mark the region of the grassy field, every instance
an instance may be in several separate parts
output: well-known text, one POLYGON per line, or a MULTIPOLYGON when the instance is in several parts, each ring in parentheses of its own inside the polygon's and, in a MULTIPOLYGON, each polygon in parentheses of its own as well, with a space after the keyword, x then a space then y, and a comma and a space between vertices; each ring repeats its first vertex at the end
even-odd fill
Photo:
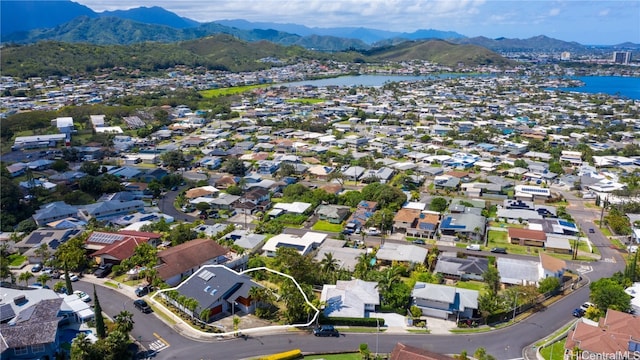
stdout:
POLYGON ((250 85, 240 86, 225 88, 212 89, 200 91, 200 94, 205 98, 211 98, 219 96, 234 95, 239 94, 260 88, 265 88, 271 86, 271 84, 264 84, 260 85, 250 85))
POLYGON ((296 98, 294 99, 288 99, 284 101, 287 103, 297 103, 309 105, 320 103, 322 103, 326 101, 325 99, 307 98, 296 98))
POLYGON ((342 225, 340 224, 334 224, 327 221, 322 220, 318 220, 313 226, 312 228, 313 230, 322 231, 334 232, 339 233, 342 229, 342 225))

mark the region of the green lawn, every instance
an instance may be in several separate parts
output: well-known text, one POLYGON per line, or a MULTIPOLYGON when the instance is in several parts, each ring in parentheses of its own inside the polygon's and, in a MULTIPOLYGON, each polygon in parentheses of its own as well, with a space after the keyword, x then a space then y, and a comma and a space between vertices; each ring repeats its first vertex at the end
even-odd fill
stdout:
POLYGON ((505 231, 489 230, 488 235, 488 248, 497 247, 502 247, 506 249, 508 253, 514 254, 531 255, 537 255, 541 248, 525 246, 518 245, 509 243, 508 238, 508 233, 505 231))
POLYGON ((15 267, 19 266, 24 263, 27 259, 27 257, 22 255, 16 254, 12 254, 8 256, 9 264, 9 266, 15 267))
POLYGON ((458 281, 455 286, 456 287, 465 289, 476 290, 482 293, 485 291, 485 284, 482 282, 473 280, 469 280, 467 281, 458 281))
POLYGON ((323 359, 326 360, 361 360, 363 356, 358 353, 344 353, 342 354, 333 354, 317 355, 313 355, 305 356, 304 359, 307 360, 319 360, 323 359))
POLYGON ((563 338, 562 340, 556 342, 540 350, 540 353, 544 359, 563 359, 564 353, 564 344, 565 342, 563 338))
POLYGON ((342 231, 342 225, 340 224, 334 224, 324 220, 319 220, 313 225, 312 230, 323 231, 334 232, 338 233, 342 231))

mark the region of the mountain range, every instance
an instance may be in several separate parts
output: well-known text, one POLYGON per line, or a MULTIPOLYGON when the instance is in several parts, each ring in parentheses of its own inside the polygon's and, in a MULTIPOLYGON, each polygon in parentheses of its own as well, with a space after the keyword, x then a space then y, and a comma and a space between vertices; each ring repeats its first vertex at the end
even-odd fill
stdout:
MULTIPOLYGON (((0 4, 0 29, 3 43, 27 44, 45 40, 99 44, 133 44, 145 42, 170 42, 191 40, 215 34, 227 34, 246 41, 257 41, 266 40, 282 45, 297 45, 309 49, 324 51, 341 51, 349 49, 365 50, 399 44, 405 41, 425 39, 445 39, 451 43, 477 45, 496 51, 582 51, 590 48, 580 44, 539 36, 528 39, 510 39, 506 38, 492 39, 481 37, 469 38, 456 32, 424 29, 409 33, 388 31, 361 27, 313 28, 296 24, 284 24, 265 22, 251 22, 239 19, 202 23, 177 15, 160 7, 141 7, 127 10, 107 11, 98 13, 83 5, 67 0, 40 1, 36 0, 2 0, 0 4)), ((625 43, 614 48, 640 49, 640 45, 625 43)))

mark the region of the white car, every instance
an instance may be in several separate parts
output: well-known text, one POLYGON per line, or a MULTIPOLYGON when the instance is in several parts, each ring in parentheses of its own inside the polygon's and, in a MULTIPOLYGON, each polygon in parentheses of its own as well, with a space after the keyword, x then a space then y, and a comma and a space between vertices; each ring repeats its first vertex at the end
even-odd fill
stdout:
POLYGON ((638 250, 638 246, 636 245, 631 245, 630 247, 629 245, 627 249, 629 253, 636 253, 638 250))
POLYGON ((91 301, 91 299, 89 295, 82 291, 78 290, 76 290, 75 292, 74 290, 74 294, 78 296, 82 301, 87 302, 91 301))
POLYGON ((381 234, 381 233, 378 229, 374 227, 369 227, 365 232, 366 235, 371 236, 376 236, 381 234))
MULTIPOLYGON (((77 275, 73 274, 70 273, 69 276, 70 281, 74 282, 79 281, 79 279, 77 275)), ((66 278, 64 274, 63 273, 60 277, 61 280, 66 280, 66 278)))

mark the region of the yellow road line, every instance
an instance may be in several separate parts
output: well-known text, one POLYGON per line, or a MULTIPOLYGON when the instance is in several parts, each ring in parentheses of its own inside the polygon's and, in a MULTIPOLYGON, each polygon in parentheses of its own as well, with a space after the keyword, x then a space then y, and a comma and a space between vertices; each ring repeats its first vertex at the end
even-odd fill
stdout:
POLYGON ((162 338, 161 336, 154 332, 153 335, 159 340, 164 343, 166 347, 169 347, 170 345, 167 341, 162 338))

